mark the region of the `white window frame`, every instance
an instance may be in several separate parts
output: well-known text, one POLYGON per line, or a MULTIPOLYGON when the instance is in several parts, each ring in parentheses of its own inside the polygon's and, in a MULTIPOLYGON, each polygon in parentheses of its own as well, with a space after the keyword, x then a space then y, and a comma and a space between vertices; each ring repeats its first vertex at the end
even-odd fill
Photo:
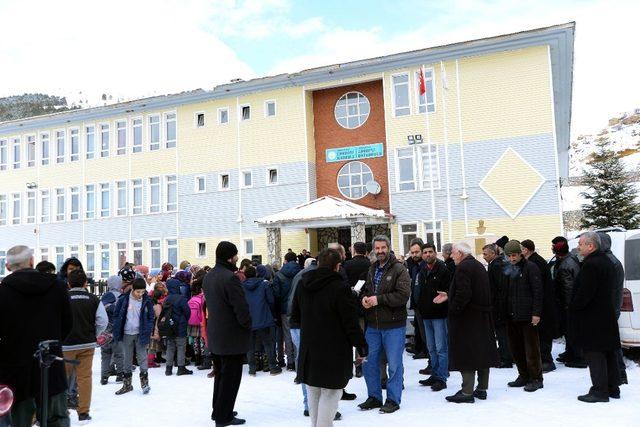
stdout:
POLYGON ((8 170, 8 164, 9 154, 8 143, 7 139, 0 139, 0 171, 4 171, 8 170))
POLYGON ((84 206, 83 210, 85 219, 97 219, 97 193, 98 185, 93 183, 88 183, 83 185, 84 198, 83 203, 84 201, 84 206), (89 199, 88 195, 90 192, 93 196, 93 200, 92 207, 88 205, 89 199), (92 186, 92 190, 93 191, 89 192, 87 187, 92 186), (87 209, 91 207, 91 210, 87 209))
POLYGON ((55 145, 55 154, 56 164, 64 164, 66 159, 67 134, 65 129, 55 129, 53 133, 54 133, 55 145), (60 147, 60 133, 62 136, 62 144, 60 147), (59 151, 62 146, 62 153, 59 151))
POLYGON ((197 111, 195 112, 194 113, 194 128, 204 128, 206 125, 206 116, 205 111, 197 111), (203 123, 201 126, 198 119, 201 114, 203 118, 203 123))
POLYGON ((79 245, 75 244, 73 244, 68 246, 68 258, 74 258, 79 259, 79 245))
POLYGON ((25 138, 26 143, 25 146, 25 157, 27 164, 27 168, 31 167, 35 167, 36 163, 36 137, 35 133, 30 135, 26 135, 25 138))
POLYGON ((241 122, 247 122, 251 120, 252 111, 251 104, 247 103, 239 105, 238 116, 238 120, 241 122), (244 108, 249 108, 249 118, 245 119, 243 115, 244 108))
POLYGON ((136 117, 131 117, 131 152, 135 154, 140 153, 144 151, 144 120, 142 116, 136 117), (135 132, 138 127, 140 130, 140 137, 139 144, 136 144, 135 132))
POLYGON ((417 168, 418 166, 416 159, 416 152, 415 147, 409 146, 410 147, 405 146, 401 147, 397 147, 395 151, 395 172, 396 180, 396 192, 408 192, 417 191, 419 188, 419 173, 417 168), (413 180, 411 181, 400 181, 400 158, 408 158, 408 156, 399 156, 400 150, 410 150, 412 154, 411 158, 413 167, 413 180), (401 189, 400 185, 404 183, 408 183, 413 182, 415 188, 411 189, 401 189))
POLYGON ((231 179, 231 174, 227 172, 222 172, 218 174, 218 187, 219 191, 229 191, 231 188, 231 184, 230 177, 231 179), (225 189, 223 186, 223 176, 227 176, 228 185, 225 189))
POLYGON ((360 185, 351 185, 351 177, 359 175, 362 179, 366 173, 370 174, 373 182, 374 178, 373 172, 370 166, 364 162, 360 160, 353 160, 343 164, 339 170, 336 179, 336 186, 341 195, 346 198, 350 200, 358 200, 366 197, 369 193, 367 189, 363 178, 360 185), (348 177, 349 185, 347 186, 350 191, 355 187, 359 187, 362 189, 362 193, 360 197, 347 196, 343 191, 340 185, 340 178, 344 176, 348 177), (353 173, 349 171, 348 173, 344 174, 342 172, 345 167, 354 163, 359 163, 362 171, 353 173), (368 168, 368 172, 363 171, 364 168, 368 168))
POLYGON ((14 170, 21 168, 21 160, 22 154, 21 137, 12 137, 11 140, 11 146, 13 165, 14 170))
POLYGON ((54 222, 64 222, 66 219, 66 188, 54 188, 55 202, 54 204, 55 208, 55 213, 54 222), (60 212, 60 207, 62 207, 62 212, 60 212))
POLYGON ((95 124, 85 124, 83 127, 84 131, 84 135, 83 141, 85 153, 85 157, 87 160, 91 160, 95 159, 96 147, 96 134, 97 136, 96 130, 97 128, 95 124), (93 140, 93 144, 92 150, 89 150, 89 136, 92 136, 93 140), (92 129, 92 131, 89 130, 92 129))
POLYGON ((127 119, 119 119, 114 121, 115 150, 116 156, 120 156, 128 154, 128 123, 127 119), (123 134, 124 140, 122 141, 120 139, 121 134, 120 131, 123 130, 123 134), (119 127, 124 124, 124 128, 119 127), (121 147, 121 141, 124 145, 121 147))
POLYGON ((128 182, 125 180, 120 180, 115 182, 115 197, 116 201, 115 206, 115 216, 126 216, 128 212, 128 182), (121 190, 125 189, 124 190, 124 197, 121 197, 121 190), (123 200, 124 204, 124 208, 121 208, 120 205, 123 200), (125 184, 123 189, 120 184, 125 184))
POLYGON ((96 248, 94 244, 85 244, 84 247, 85 257, 85 261, 84 265, 86 269, 87 277, 95 277, 95 269, 96 265, 95 260, 96 248), (90 265, 89 260, 90 253, 93 261, 90 265), (92 264, 93 268, 89 269, 92 264))
POLYGON ((68 207, 68 214, 69 221, 76 221, 81 219, 81 208, 82 202, 80 194, 80 188, 77 186, 73 186, 69 188, 68 207), (74 196, 77 197, 77 211, 74 212, 73 207, 73 200, 74 196), (74 217, 75 214, 75 219, 74 217))
POLYGON ((144 189, 145 179, 141 178, 130 179, 130 188, 131 186, 130 197, 131 215, 135 216, 144 214, 144 189), (135 192, 136 188, 140 190, 140 206, 135 206, 135 192), (140 182, 136 185, 136 181, 140 182), (135 211, 138 210, 138 212, 135 211))
POLYGON ((105 279, 109 277, 112 260, 111 251, 111 246, 109 242, 101 242, 97 245, 99 250, 98 254, 99 254, 99 269, 100 275, 98 276, 102 279, 105 279), (104 267, 103 260, 103 255, 105 252, 108 256, 107 265, 107 270, 104 270, 103 265, 104 267), (106 253, 105 251, 104 246, 106 246, 106 253))
POLYGON ((161 268, 162 262, 162 240, 160 239, 150 239, 148 243, 149 249, 149 267, 152 268, 161 268), (158 264, 157 266, 153 264, 153 253, 157 248, 158 254, 158 264), (159 246, 155 247, 151 245, 157 241, 158 245, 159 246))
POLYGON ((264 117, 267 118, 272 117, 276 117, 277 115, 277 104, 275 99, 268 99, 270 100, 265 100, 264 105, 264 117), (274 108, 274 114, 272 115, 269 114, 269 104, 273 104, 274 108))
POLYGON ((164 178, 164 207, 164 212, 177 212, 178 208, 178 184, 177 175, 166 175, 164 178), (175 203, 170 205, 169 200, 169 195, 171 185, 175 190, 175 203))
POLYGON ((40 132, 40 162, 41 166, 46 166, 50 165, 51 156, 50 133, 48 132, 40 132), (46 147, 47 155, 45 158, 44 151, 45 146, 46 147))
POLYGON ((22 224, 23 210, 22 193, 13 193, 11 196, 11 208, 12 212, 11 221, 11 225, 18 225, 22 224), (18 216, 16 216, 16 200, 18 203, 18 208, 17 210, 18 216))
POLYGON ((147 177, 148 199, 148 213, 153 214, 162 213, 162 206, 163 202, 162 195, 162 178, 159 176, 147 177), (152 204, 152 196, 153 188, 157 185, 158 197, 157 208, 156 204, 152 204), (157 180, 157 184, 153 184, 152 185, 152 180, 157 180))
POLYGON ((0 226, 6 226, 8 223, 8 198, 6 194, 0 194, 0 226))
POLYGON ((165 239, 165 247, 166 261, 171 263, 171 259, 170 258, 169 253, 171 249, 175 249, 176 253, 176 256, 175 263, 172 263, 172 265, 176 266, 179 261, 179 250, 178 239, 174 237, 169 237, 165 239), (174 244, 170 244, 170 242, 175 242, 174 244))
POLYGON ((230 118, 230 116, 229 111, 230 111, 229 107, 221 107, 217 109, 217 121, 219 125, 225 125, 229 124, 230 118), (226 113, 226 121, 222 123, 222 112, 225 111, 226 113))
POLYGON ((49 259, 49 252, 50 252, 48 247, 40 247, 40 260, 43 261, 48 261, 49 259))
POLYGON ((420 70, 413 72, 414 84, 414 88, 415 104, 416 106, 414 114, 423 114, 426 112, 421 112, 421 107, 425 107, 425 111, 428 111, 428 105, 431 105, 433 107, 433 111, 429 111, 429 113, 436 113, 436 96, 435 71, 433 67, 424 68, 425 74, 425 87, 427 92, 431 91, 433 94, 433 103, 427 105, 426 92, 425 95, 425 104, 421 104, 419 89, 419 78, 420 70), (430 73, 430 77, 426 77, 428 73, 430 73))
POLYGON ((80 133, 80 129, 77 127, 72 127, 67 130, 69 137, 69 162, 75 162, 79 161, 81 153, 80 133), (76 142, 76 147, 77 151, 74 153, 74 135, 76 142))
POLYGON ((410 248, 404 248, 404 235, 410 235, 415 234, 415 238, 416 237, 420 236, 420 230, 418 222, 405 222, 398 224, 399 243, 400 247, 400 252, 403 256, 408 252, 410 248), (415 232, 403 232, 401 227, 413 224, 416 228, 415 232))
POLYGON ((178 130, 177 111, 169 111, 163 113, 163 122, 164 124, 163 128, 163 132, 165 143, 165 148, 169 149, 177 147, 178 134, 178 130), (171 140, 168 139, 168 128, 170 122, 173 122, 175 127, 175 139, 171 140), (173 119, 168 119, 169 115, 173 115, 173 119))
POLYGON ((251 188, 254 186, 253 173, 251 169, 240 170, 240 178, 239 176, 240 183, 240 187, 244 189, 251 188), (250 174, 251 183, 250 185, 246 185, 245 180, 245 174, 248 174, 246 173, 250 174))
POLYGON ((255 244, 254 239, 243 239, 243 250, 245 255, 253 255, 255 252, 255 244), (251 242, 251 251, 247 251, 247 243, 251 242))
POLYGON ((51 219, 51 191, 48 189, 40 189, 38 193, 39 202, 38 203, 38 211, 39 223, 43 224, 45 223, 49 223, 51 219), (45 216, 44 207, 47 206, 46 218, 45 216))
POLYGON ((196 177, 195 175, 194 186, 194 192, 197 193, 205 193, 207 184, 206 183, 206 175, 197 175, 196 177), (203 187, 201 190, 199 185, 200 181, 201 179, 203 183, 203 187))
POLYGON ((276 186, 280 184, 280 179, 279 168, 275 166, 273 167, 267 167, 266 170, 265 181, 267 186, 276 186), (275 183, 271 183, 270 178, 270 172, 275 169, 276 175, 276 181, 275 183))
POLYGON ((433 189, 436 190, 440 189, 442 183, 440 166, 439 149, 437 145, 433 143, 429 144, 424 144, 415 147, 418 155, 419 153, 418 160, 419 168, 418 173, 420 184, 420 188, 423 190, 431 190, 430 181, 424 182, 428 178, 424 176, 424 161, 423 156, 426 151, 430 157, 435 155, 436 169, 432 174, 436 178, 432 181, 434 182, 433 189))
POLYGON ((99 158, 107 158, 110 156, 111 146, 111 128, 110 123, 101 123, 96 127, 99 131, 99 154, 100 152, 99 158), (103 135, 106 134, 107 138, 107 145, 106 150, 103 146, 103 135), (104 128, 106 125, 106 133, 104 128))
POLYGON ((53 262, 56 267, 58 271, 64 263, 65 259, 66 259, 65 254, 65 247, 63 246, 55 246, 53 247, 54 251, 54 262, 53 262), (61 251, 58 249, 62 249, 61 251))
POLYGON ((147 116, 147 120, 148 136, 149 144, 148 142, 149 151, 156 151, 160 150, 162 142, 162 116, 159 114, 151 114, 147 116), (156 142, 152 141, 153 134, 152 129, 154 125, 158 125, 158 138, 156 142), (152 119, 154 119, 157 118, 157 122, 152 124, 152 119))
POLYGON ((428 230, 428 228, 433 226, 433 220, 423 220, 422 223, 423 230, 422 234, 424 243, 428 243, 429 241, 428 236, 431 235, 434 237, 433 242, 436 246, 437 252, 440 252, 444 243, 443 242, 444 233, 443 224, 443 220, 436 220, 436 227, 435 232, 432 230, 428 230), (437 236, 439 232, 440 237, 440 241, 438 244, 437 236))
POLYGON ((201 259, 203 259, 207 257, 207 245, 205 241, 200 241, 196 242, 196 258, 201 259), (200 245, 204 245, 204 254, 201 254, 200 247, 200 245))
POLYGON ((107 218, 111 217, 112 209, 111 183, 109 182, 98 183, 100 205, 99 214, 99 218, 107 218), (103 202, 103 194, 106 185, 106 190, 108 205, 106 209, 103 202))
POLYGON ((410 116, 412 111, 413 111, 412 107, 411 84, 411 77, 409 72, 403 72, 391 74, 390 79, 392 100, 392 115, 394 118, 399 117, 403 117, 410 116), (401 107, 403 110, 407 108, 407 114, 397 115, 396 96, 396 86, 404 85, 406 83, 394 84, 394 77, 398 76, 406 76, 407 80, 406 84, 407 88, 407 92, 408 106, 401 107))
POLYGON ((132 241, 131 244, 132 262, 137 265, 144 265, 143 263, 144 259, 144 255, 143 242, 141 241, 132 241), (136 260, 136 252, 139 251, 140 253, 139 264, 136 260))
POLYGON ((334 119, 338 125, 345 129, 350 130, 358 129, 366 123, 371 113, 371 104, 366 95, 359 91, 349 91, 340 96, 340 97, 336 102, 334 106, 334 119), (348 98, 350 94, 356 94, 356 100, 355 105, 358 112, 354 115, 349 114, 349 100, 348 98), (369 111, 363 121, 360 123, 362 114, 360 108, 360 97, 364 98, 369 107, 369 111), (338 103, 344 98, 345 105, 345 115, 339 117, 337 113, 338 103), (349 126, 349 118, 358 118, 358 125, 351 127, 349 126), (343 119, 346 120, 346 124, 341 123, 339 119, 343 119))
POLYGON ((116 256, 113 263, 112 263, 118 271, 121 269, 125 262, 127 262, 128 256, 128 245, 126 241, 118 241, 120 242, 115 242, 116 256), (124 262, 121 262, 121 256, 122 252, 124 256, 124 262))

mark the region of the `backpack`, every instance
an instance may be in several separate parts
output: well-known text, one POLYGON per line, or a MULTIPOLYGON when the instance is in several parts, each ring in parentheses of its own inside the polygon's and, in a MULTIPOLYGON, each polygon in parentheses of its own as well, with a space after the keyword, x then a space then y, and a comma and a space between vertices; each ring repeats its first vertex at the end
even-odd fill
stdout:
POLYGON ((173 318, 173 304, 165 302, 165 303, 158 319, 158 330, 160 337, 174 338, 178 335, 177 322, 173 318))
POLYGON ((118 299, 113 291, 109 291, 102 295, 101 301, 104 307, 108 317, 109 323, 113 323, 113 316, 115 312, 116 304, 118 299))
POLYGON ((187 325, 194 326, 200 326, 203 320, 202 299, 200 296, 193 296, 188 302, 191 314, 187 325))

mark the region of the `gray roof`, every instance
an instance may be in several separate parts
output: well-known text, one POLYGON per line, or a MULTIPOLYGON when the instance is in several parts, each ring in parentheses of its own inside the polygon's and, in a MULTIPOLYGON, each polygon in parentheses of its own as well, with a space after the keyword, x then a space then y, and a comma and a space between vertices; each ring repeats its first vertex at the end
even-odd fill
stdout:
POLYGON ((142 110, 166 108, 174 108, 181 105, 238 96, 251 93, 287 87, 293 87, 355 77, 400 68, 498 52, 542 45, 550 45, 554 98, 555 122, 559 153, 567 152, 569 148, 573 70, 573 51, 575 22, 563 24, 532 30, 462 42, 345 63, 309 69, 294 73, 277 75, 220 85, 209 91, 201 89, 169 95, 142 99, 100 107, 63 112, 0 123, 0 134, 20 133, 41 128, 58 126, 74 121, 89 121, 142 110))

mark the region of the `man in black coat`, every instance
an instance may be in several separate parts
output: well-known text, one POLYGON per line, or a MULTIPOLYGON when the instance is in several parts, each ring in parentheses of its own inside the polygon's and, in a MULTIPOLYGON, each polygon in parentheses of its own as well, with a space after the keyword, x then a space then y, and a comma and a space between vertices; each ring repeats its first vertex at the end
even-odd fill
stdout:
POLYGON ((352 348, 356 347, 363 358, 367 355, 366 342, 358 321, 355 303, 349 288, 345 287, 342 276, 338 272, 342 258, 338 251, 326 248, 318 256, 318 268, 305 273, 293 299, 291 318, 292 323, 300 325, 300 344, 297 374, 297 381, 306 384, 308 392, 308 403, 312 425, 331 425, 334 418, 343 389, 352 376, 352 348))
POLYGON ((250 339, 252 324, 249 308, 241 283, 234 271, 237 271, 238 251, 234 243, 223 241, 218 244, 216 251, 216 266, 208 272, 203 281, 203 287, 209 316, 207 325, 208 347, 213 356, 215 375, 212 406, 213 410, 211 418, 216 421, 216 426, 224 426, 245 424, 245 420, 236 418, 233 411, 242 375, 243 360, 250 347, 250 339))
MULTIPOLYGON (((55 275, 38 271, 33 268, 33 251, 25 246, 15 246, 7 252, 6 262, 11 274, 4 278, 0 286, 0 384, 8 385, 14 391, 14 403, 11 414, 12 426, 30 426, 37 405, 38 420, 40 412, 40 391, 41 383, 39 362, 34 356, 40 342, 47 340, 63 341, 72 329, 73 320, 68 291, 59 284, 55 275)), ((56 360, 49 370, 49 389, 48 422, 49 426, 69 426, 70 422, 66 404, 66 394, 67 384, 64 364, 56 360)), ((62 357, 62 348, 52 348, 52 353, 62 357)))
POLYGON ((447 401, 457 403, 473 403, 476 397, 483 400, 487 398, 490 368, 498 365, 499 361, 494 334, 490 285, 484 266, 473 257, 471 247, 466 243, 462 242, 453 245, 452 256, 456 264, 456 270, 447 297, 438 296, 436 302, 448 299, 449 366, 450 371, 460 371, 462 376, 462 389, 452 396, 445 397, 447 401), (474 390, 476 373, 478 378, 478 387, 474 390))
POLYGON ((505 245, 505 253, 509 260, 505 268, 508 282, 508 289, 506 309, 507 321, 507 329, 511 351, 518 370, 518 379, 507 384, 511 387, 524 387, 525 391, 533 392, 543 387, 542 366, 538 328, 541 319, 543 308, 543 286, 540 271, 536 265, 523 257, 520 241, 512 240, 505 245))
POLYGON ((509 348, 508 337, 506 327, 506 307, 504 307, 506 300, 507 285, 503 271, 504 265, 504 258, 498 254, 499 250, 497 244, 488 244, 483 247, 483 258, 488 264, 488 274, 491 291, 493 310, 495 333, 498 344, 498 350, 501 362, 498 368, 504 368, 509 369, 513 367, 513 359, 509 348))
POLYGON ((557 316, 557 306, 555 297, 554 284, 548 264, 546 260, 536 252, 535 245, 532 240, 526 239, 521 242, 522 252, 526 259, 536 264, 540 272, 543 286, 543 306, 541 319, 538 327, 539 331, 540 347, 543 373, 554 371, 556 368, 551 352, 552 352, 553 339, 560 337, 557 316))
POLYGON ((583 349, 588 364, 593 385, 587 394, 577 398, 584 402, 608 402, 610 398, 620 398, 620 381, 617 360, 617 352, 621 346, 614 299, 616 274, 614 265, 602 250, 600 236, 594 232, 586 232, 579 237, 578 250, 584 258, 582 268, 576 280, 574 293, 570 307, 572 319, 570 326, 574 331, 573 337, 575 345, 583 349))

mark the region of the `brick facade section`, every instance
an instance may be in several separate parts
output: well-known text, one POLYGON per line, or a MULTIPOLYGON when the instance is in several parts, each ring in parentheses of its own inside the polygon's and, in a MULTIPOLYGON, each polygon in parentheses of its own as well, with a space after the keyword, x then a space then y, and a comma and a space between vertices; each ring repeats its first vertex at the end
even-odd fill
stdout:
MULTIPOLYGON (((315 133, 317 197, 329 195, 345 199, 337 187, 337 176, 340 169, 346 162, 326 162, 326 149, 379 143, 383 143, 385 154, 386 152, 384 106, 382 80, 316 91, 313 94, 314 129, 315 133), (351 91, 358 91, 367 97, 371 106, 369 118, 362 126, 352 130, 343 128, 335 121, 334 110, 338 98, 351 91)), ((387 166, 387 160, 386 155, 378 158, 359 159, 371 168, 375 179, 381 186, 381 193, 375 196, 368 193, 365 197, 352 202, 376 209, 383 209, 389 213, 388 175, 387 166)))

